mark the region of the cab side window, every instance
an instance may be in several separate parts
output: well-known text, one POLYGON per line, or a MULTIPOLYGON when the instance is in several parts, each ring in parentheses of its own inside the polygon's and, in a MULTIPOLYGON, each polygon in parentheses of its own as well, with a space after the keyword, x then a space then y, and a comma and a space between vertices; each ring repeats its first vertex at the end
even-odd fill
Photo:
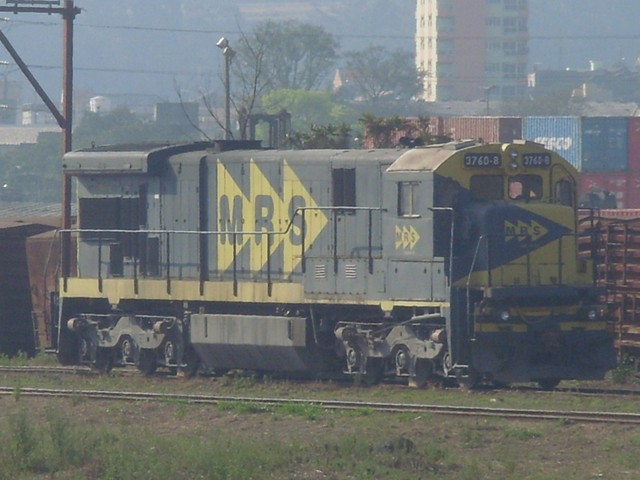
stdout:
POLYGON ((418 189, 418 182, 398 182, 398 216, 403 217, 419 217, 418 189))
POLYGON ((563 179, 556 182, 555 186, 554 199, 555 203, 568 206, 573 206, 573 191, 571 182, 563 179))

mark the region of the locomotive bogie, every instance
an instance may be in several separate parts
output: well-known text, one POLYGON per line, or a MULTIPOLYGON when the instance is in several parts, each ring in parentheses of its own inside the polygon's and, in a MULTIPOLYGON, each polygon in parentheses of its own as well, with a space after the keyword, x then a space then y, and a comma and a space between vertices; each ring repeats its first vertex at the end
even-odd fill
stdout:
POLYGON ((561 379, 601 377, 610 365, 612 347, 603 317, 591 318, 589 312, 600 311, 588 261, 577 259, 575 187, 577 171, 556 154, 528 141, 502 145, 449 144, 408 150, 334 151, 292 151, 234 150, 233 143, 183 145, 125 150, 100 148, 65 155, 65 173, 78 179, 77 271, 61 279, 59 336, 63 355, 78 348, 80 360, 102 366, 135 364, 147 374, 161 366, 193 374, 201 365, 212 370, 241 369, 301 374, 347 374, 373 383, 385 377, 405 379, 414 385, 424 385, 430 377, 451 377, 470 387, 480 380, 554 382, 561 379), (558 339, 555 351, 548 338, 558 339))
POLYGON ((174 317, 148 315, 88 314, 79 314, 67 321, 67 327, 79 337, 79 362, 90 364, 100 371, 108 371, 114 366, 136 365, 143 371, 155 370, 158 365, 173 368, 181 367, 185 342, 182 321, 174 317), (140 365, 145 363, 153 366, 140 365))

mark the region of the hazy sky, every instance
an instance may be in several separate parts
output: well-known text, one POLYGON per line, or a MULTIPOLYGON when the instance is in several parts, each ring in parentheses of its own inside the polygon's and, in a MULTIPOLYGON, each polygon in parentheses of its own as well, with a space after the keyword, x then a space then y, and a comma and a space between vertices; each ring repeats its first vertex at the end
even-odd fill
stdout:
MULTIPOLYGON (((238 40, 241 31, 251 31, 251 19, 262 18, 265 5, 278 15, 273 20, 285 19, 285 11, 306 21, 319 22, 329 31, 337 36, 345 49, 357 49, 373 42, 409 49, 414 49, 415 0, 326 0, 322 2, 297 0, 294 9, 278 10, 268 6, 279 3, 274 0, 76 0, 75 5, 83 9, 75 23, 75 84, 77 88, 91 88, 96 94, 112 96, 116 102, 126 102, 128 96, 156 100, 176 100, 176 88, 183 90, 186 96, 197 96, 199 90, 219 87, 222 57, 215 44, 221 35, 238 40)), ((587 68, 589 59, 599 61, 606 67, 622 59, 631 67, 640 51, 640 35, 637 25, 640 14, 640 0, 529 0, 530 16, 530 60, 544 68, 587 68)), ((62 75, 62 30, 60 17, 40 14, 5 14, 6 20, 0 26, 52 98, 58 101, 62 75)), ((14 80, 23 80, 15 66, 0 66, 0 74, 14 80)), ((25 102, 35 101, 35 95, 27 85, 22 96, 25 102)), ((12 62, 7 53, 2 52, 0 59, 12 62)))

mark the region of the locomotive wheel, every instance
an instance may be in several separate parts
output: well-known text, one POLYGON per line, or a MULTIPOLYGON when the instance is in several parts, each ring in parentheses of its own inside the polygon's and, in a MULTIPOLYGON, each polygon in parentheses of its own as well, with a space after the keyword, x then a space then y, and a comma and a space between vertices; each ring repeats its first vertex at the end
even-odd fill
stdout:
POLYGON ((380 358, 369 358, 366 362, 366 372, 358 374, 357 376, 362 385, 369 386, 375 385, 379 383, 382 379, 384 374, 384 361, 380 358))
POLYGON ((187 378, 193 378, 197 373, 200 367, 200 359, 193 347, 187 346, 184 351, 183 364, 180 368, 180 372, 187 378))
POLYGON ((155 373, 157 366, 156 355, 154 350, 150 349, 141 349, 139 355, 137 366, 138 370, 142 373, 147 376, 153 375, 155 373))
POLYGON ((456 379, 459 386, 462 390, 471 390, 475 388, 478 384, 481 378, 479 374, 473 368, 468 368, 467 375, 463 375, 461 370, 456 370, 456 379))
POLYGON ((112 370, 114 362, 113 350, 114 349, 110 348, 99 347, 96 349, 95 360, 91 366, 100 373, 103 374, 109 373, 112 370))
POLYGON ((136 346, 134 340, 130 337, 126 335, 121 342, 120 347, 120 351, 121 361, 123 365, 134 363, 133 362, 135 358, 135 354, 136 346))
POLYGON ((62 366, 77 365, 79 362, 79 355, 77 351, 65 351, 59 350, 56 355, 58 361, 62 366))
POLYGON ((396 375, 400 375, 408 373, 410 369, 410 364, 412 360, 410 352, 407 346, 403 345, 396 345, 393 350, 392 355, 394 362, 396 373, 396 375))
POLYGON ((414 376, 410 377, 409 382, 409 386, 415 388, 425 388, 427 384, 433 373, 433 364, 429 360, 423 359, 417 359, 415 366, 415 372, 414 376))

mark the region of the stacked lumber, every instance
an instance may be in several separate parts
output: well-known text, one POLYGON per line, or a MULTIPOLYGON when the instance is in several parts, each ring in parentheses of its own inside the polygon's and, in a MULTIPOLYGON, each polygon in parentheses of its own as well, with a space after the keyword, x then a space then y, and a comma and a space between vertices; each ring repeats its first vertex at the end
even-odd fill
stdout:
POLYGON ((640 210, 601 210, 585 212, 580 216, 579 227, 581 234, 579 245, 581 258, 594 258, 595 281, 598 285, 606 288, 605 300, 614 318, 612 329, 615 336, 616 346, 621 357, 629 355, 640 359, 640 210))

